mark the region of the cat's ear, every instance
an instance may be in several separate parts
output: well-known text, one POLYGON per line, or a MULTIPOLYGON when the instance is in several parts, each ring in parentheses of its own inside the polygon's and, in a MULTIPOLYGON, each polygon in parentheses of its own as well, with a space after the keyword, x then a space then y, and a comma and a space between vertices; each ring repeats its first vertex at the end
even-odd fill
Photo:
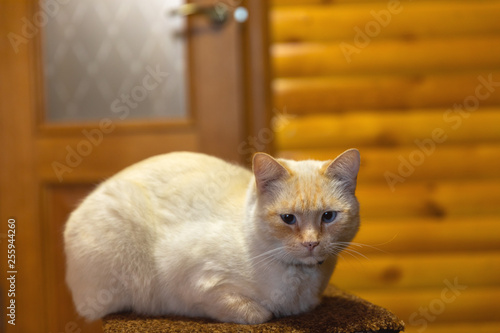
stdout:
POLYGON ((347 190, 354 192, 356 187, 357 177, 360 165, 360 155, 358 149, 349 149, 341 154, 333 161, 327 166, 325 173, 328 177, 338 180, 343 187, 347 190))
POLYGON ((266 193, 272 191, 277 180, 285 179, 290 175, 287 169, 272 157, 270 155, 263 153, 256 153, 253 157, 253 170, 255 177, 257 188, 260 193, 266 193))

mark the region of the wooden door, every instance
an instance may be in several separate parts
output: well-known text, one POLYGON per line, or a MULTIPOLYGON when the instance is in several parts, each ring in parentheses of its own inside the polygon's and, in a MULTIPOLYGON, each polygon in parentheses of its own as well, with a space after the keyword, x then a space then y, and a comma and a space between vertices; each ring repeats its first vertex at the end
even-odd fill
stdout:
MULTIPOLYGON (((238 6, 246 7, 250 13, 246 23, 238 23, 231 19, 223 26, 215 27, 203 16, 189 17, 187 38, 189 72, 189 109, 187 115, 181 119, 134 120, 119 122, 104 118, 97 121, 56 123, 47 121, 43 90, 41 51, 43 41, 41 31, 44 27, 44 14, 53 19, 37 2, 27 0, 13 1, 1 0, 0 5, 0 30, 2 35, 0 52, 0 107, 1 216, 0 233, 2 259, 1 274, 2 315, 0 321, 0 332, 100 332, 100 323, 87 324, 76 314, 64 281, 64 255, 62 249, 62 230, 67 216, 79 201, 101 181, 128 165, 153 155, 179 150, 200 151, 243 164, 248 164, 250 153, 254 150, 266 150, 268 142, 258 142, 258 147, 252 147, 253 140, 268 124, 269 96, 267 28, 267 1, 225 1, 231 12, 238 6), (15 248, 15 266, 7 267, 7 253, 9 248, 15 248), (9 242, 8 229, 15 227, 15 241, 9 242), (15 326, 8 322, 14 318, 6 316, 9 311, 15 315, 15 326), (12 302, 16 305, 14 311, 6 309, 12 302), (5 278, 14 275, 15 284, 5 278)), ((194 1, 210 5, 214 1, 194 1)))

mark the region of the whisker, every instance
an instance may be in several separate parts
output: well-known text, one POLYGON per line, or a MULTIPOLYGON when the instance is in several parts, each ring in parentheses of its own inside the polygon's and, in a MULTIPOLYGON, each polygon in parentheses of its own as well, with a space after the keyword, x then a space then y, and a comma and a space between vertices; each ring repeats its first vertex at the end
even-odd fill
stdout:
POLYGON ((277 255, 278 256, 284 252, 285 251, 281 251, 286 247, 283 246, 281 247, 275 248, 262 253, 250 259, 253 267, 258 266, 265 264, 266 265, 259 268, 266 270, 264 269, 266 269, 271 266, 271 265, 274 261, 278 261, 277 255))
POLYGON ((343 259, 341 260, 346 260, 340 251, 339 253, 335 254, 336 256, 337 254, 338 258, 343 259))
POLYGON ((259 258, 259 260, 252 262, 252 265, 255 266, 259 266, 263 264, 269 264, 276 260, 274 255, 271 253, 270 253, 265 256, 259 258))
POLYGON ((348 255, 354 259, 355 261, 361 265, 363 265, 363 263, 358 256, 355 255, 360 253, 357 253, 355 254, 348 251, 342 251, 337 254, 339 258, 345 261, 346 262, 352 262, 352 260, 348 260, 348 258, 346 258, 346 255, 348 255))
POLYGON ((336 256, 340 256, 342 252, 343 248, 338 246, 334 246, 332 247, 327 249, 328 252, 332 255, 336 256))
POLYGON ((373 245, 366 244, 353 242, 337 242, 337 244, 347 245, 348 246, 362 248, 369 248, 377 251, 382 252, 386 254, 390 254, 388 252, 377 247, 373 245))
POLYGON ((344 251, 349 254, 351 254, 354 258, 356 254, 357 255, 358 255, 363 258, 367 260, 370 260, 367 256, 358 251, 352 249, 346 248, 345 247, 344 251))
POLYGON ((279 248, 274 248, 260 254, 254 257, 250 258, 252 260, 256 259, 260 257, 265 256, 272 253, 273 252, 279 251, 283 248, 285 247, 277 247, 279 248))
POLYGON ((377 247, 380 246, 382 246, 394 241, 399 234, 400 233, 397 233, 393 235, 392 238, 385 242, 384 242, 377 244, 372 245, 360 243, 352 242, 339 242, 342 243, 348 243, 354 246, 365 247, 366 247, 379 251, 386 253, 389 253, 377 247))
POLYGON ((347 264, 348 264, 352 267, 356 267, 356 269, 359 269, 359 267, 364 267, 365 263, 365 261, 360 260, 358 257, 351 254, 350 255, 355 259, 346 258, 345 254, 349 254, 347 252, 343 253, 343 252, 338 254, 338 258, 340 259, 347 264), (354 264, 356 263, 357 265, 354 264))
MULTIPOLYGON (((338 255, 340 257, 345 260, 345 257, 341 256, 342 251, 345 255, 349 255, 359 261, 359 260, 358 256, 363 258, 369 260, 369 258, 360 252, 346 247, 344 245, 340 245, 337 243, 332 245, 332 247, 327 249, 328 251, 334 255, 338 255)), ((345 242, 342 243, 346 244, 345 242)))
POLYGON ((397 232, 391 239, 385 242, 379 244, 375 244, 375 246, 379 246, 387 244, 393 241, 394 241, 394 240, 399 234, 399 232, 397 232))

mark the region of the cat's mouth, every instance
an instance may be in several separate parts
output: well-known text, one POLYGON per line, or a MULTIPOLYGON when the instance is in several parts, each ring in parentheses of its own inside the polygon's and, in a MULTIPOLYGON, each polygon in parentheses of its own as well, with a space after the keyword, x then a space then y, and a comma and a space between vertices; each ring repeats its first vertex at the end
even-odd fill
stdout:
POLYGON ((304 251, 300 247, 298 252, 296 248, 289 252, 293 255, 287 260, 283 260, 289 264, 296 265, 313 266, 317 266, 322 264, 329 258, 319 251, 304 251))
POLYGON ((319 258, 315 258, 314 256, 310 256, 299 260, 305 265, 312 266, 324 264, 325 259, 319 258))

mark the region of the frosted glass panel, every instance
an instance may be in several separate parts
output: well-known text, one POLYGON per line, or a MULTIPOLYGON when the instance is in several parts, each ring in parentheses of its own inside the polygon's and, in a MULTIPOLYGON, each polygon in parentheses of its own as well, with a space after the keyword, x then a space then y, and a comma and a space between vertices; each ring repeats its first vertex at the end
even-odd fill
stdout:
MULTIPOLYGON (((73 0, 60 5, 58 12, 50 19, 45 27, 43 44, 46 96, 46 119, 51 122, 87 120, 98 120, 104 118, 127 120, 141 118, 184 118, 187 114, 186 50, 185 39, 182 35, 184 28, 185 18, 170 15, 172 10, 185 2, 180 0, 73 0)), ((42 6, 50 4, 53 0, 42 0, 42 6)))

